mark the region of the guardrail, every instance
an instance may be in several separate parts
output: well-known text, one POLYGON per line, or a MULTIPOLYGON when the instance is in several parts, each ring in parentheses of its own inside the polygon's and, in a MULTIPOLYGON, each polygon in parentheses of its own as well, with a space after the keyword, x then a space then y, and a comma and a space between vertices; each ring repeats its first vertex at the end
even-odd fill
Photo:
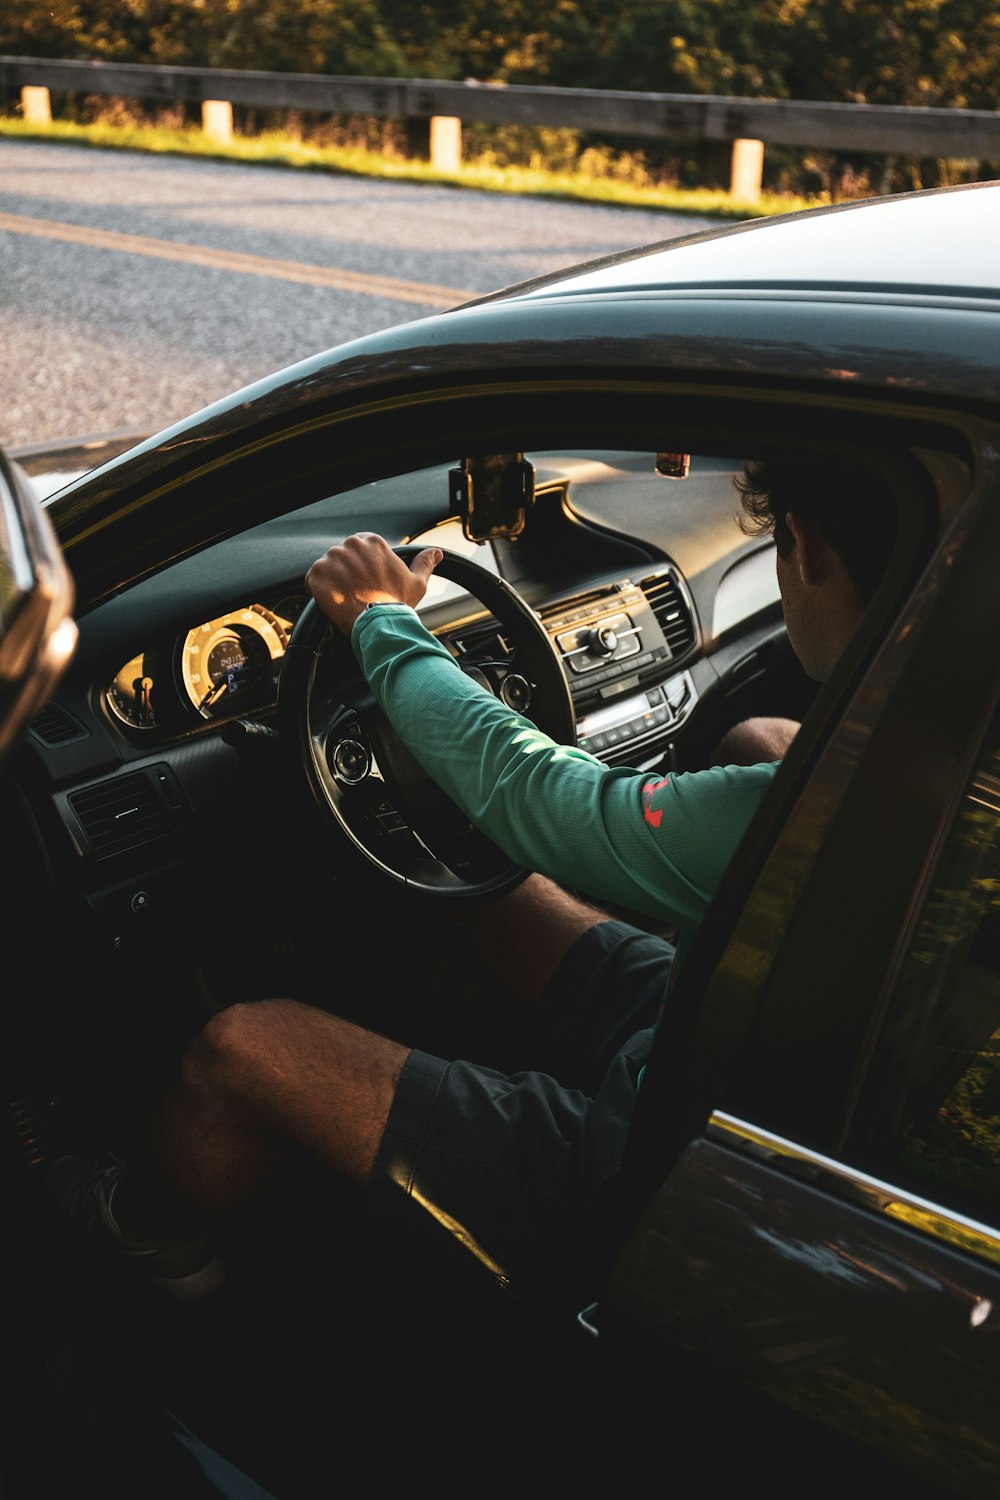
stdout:
POLYGON ((764 147, 768 144, 884 153, 976 162, 1000 162, 1000 112, 586 89, 197 68, 0 56, 0 89, 20 92, 23 117, 43 123, 51 119, 50 91, 201 104, 203 129, 217 140, 232 138, 232 104, 269 109, 290 109, 385 118, 428 118, 432 165, 447 172, 461 164, 462 121, 561 127, 643 136, 686 138, 731 144, 730 194, 746 202, 759 197, 764 147))

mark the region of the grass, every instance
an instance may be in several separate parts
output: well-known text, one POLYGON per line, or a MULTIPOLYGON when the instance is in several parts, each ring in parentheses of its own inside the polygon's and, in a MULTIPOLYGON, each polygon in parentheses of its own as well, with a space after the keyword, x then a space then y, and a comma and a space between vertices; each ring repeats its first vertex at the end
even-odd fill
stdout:
POLYGON ((316 145, 274 132, 220 142, 194 126, 178 128, 102 122, 82 124, 56 120, 47 125, 12 118, 0 118, 0 137, 49 140, 87 146, 270 165, 359 176, 442 185, 520 196, 573 200, 733 220, 765 217, 817 207, 831 200, 825 196, 808 199, 789 195, 763 195, 755 201, 738 201, 723 191, 683 189, 637 183, 618 176, 499 165, 469 159, 453 173, 434 168, 429 162, 347 146, 316 145))

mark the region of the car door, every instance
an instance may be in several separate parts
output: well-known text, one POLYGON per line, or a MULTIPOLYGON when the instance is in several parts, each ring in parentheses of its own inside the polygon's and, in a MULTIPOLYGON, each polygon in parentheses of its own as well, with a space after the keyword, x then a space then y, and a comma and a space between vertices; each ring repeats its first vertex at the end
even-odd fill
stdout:
POLYGON ((845 694, 822 746, 806 744, 775 793, 784 824, 774 843, 751 848, 721 894, 723 909, 687 973, 676 1018, 664 1015, 632 1144, 630 1190, 641 1209, 617 1259, 606 1294, 582 1319, 605 1343, 669 1348, 893 1461, 950 1495, 981 1496, 1000 1490, 1000 1441, 994 1412, 1000 1365, 1000 693, 996 648, 1000 603, 990 582, 1000 538, 994 479, 986 474, 939 546, 865 673, 845 694))

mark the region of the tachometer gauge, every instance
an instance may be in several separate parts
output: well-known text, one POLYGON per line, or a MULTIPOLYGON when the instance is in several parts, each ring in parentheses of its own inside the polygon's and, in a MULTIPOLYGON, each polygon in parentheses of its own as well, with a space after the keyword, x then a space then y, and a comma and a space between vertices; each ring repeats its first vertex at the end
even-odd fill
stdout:
POLYGON ((110 710, 123 724, 136 729, 151 729, 157 726, 154 695, 155 673, 155 658, 153 653, 139 653, 119 671, 105 693, 105 700, 110 710))
POLYGON ((205 718, 235 714, 274 702, 280 663, 289 642, 283 623, 270 611, 259 605, 250 605, 208 622, 188 632, 181 647, 180 675, 183 688, 193 707, 205 718))

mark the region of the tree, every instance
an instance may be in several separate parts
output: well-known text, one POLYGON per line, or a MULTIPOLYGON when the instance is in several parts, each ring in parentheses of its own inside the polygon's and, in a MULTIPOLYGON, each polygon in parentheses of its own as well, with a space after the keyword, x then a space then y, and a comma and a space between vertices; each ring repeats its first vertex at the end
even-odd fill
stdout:
POLYGON ((790 97, 912 106, 995 108, 1000 88, 1000 12, 992 0, 860 0, 809 0, 795 29, 796 47, 787 73, 790 97))

